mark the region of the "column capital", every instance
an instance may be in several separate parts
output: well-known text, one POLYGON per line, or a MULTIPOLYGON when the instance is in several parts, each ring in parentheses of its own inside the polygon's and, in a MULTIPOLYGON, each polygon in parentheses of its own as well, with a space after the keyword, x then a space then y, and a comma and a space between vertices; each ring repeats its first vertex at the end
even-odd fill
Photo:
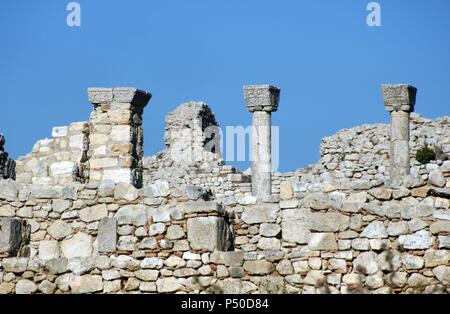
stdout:
POLYGON ((244 85, 244 98, 249 112, 262 111, 273 112, 277 111, 278 106, 279 102, 280 93, 280 89, 274 86, 270 85, 244 85))
POLYGON ((94 105, 102 103, 128 103, 133 106, 140 107, 145 107, 151 98, 153 94, 136 88, 130 87, 102 88, 94 88, 88 88, 88 93, 89 101, 94 105))
POLYGON ((388 112, 396 112, 400 111, 407 112, 413 112, 415 104, 416 98, 417 89, 411 85, 405 84, 384 84, 380 87, 384 98, 385 108, 388 112))

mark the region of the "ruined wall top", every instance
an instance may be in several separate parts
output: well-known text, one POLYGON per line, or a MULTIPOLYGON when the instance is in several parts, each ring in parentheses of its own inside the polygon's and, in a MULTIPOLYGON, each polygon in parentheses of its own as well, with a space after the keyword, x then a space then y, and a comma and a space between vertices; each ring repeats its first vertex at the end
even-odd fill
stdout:
POLYGON ((88 88, 88 94, 89 100, 92 104, 109 103, 129 103, 134 106, 145 107, 151 98, 152 94, 142 90, 136 88, 130 87, 118 87, 114 88, 88 88))

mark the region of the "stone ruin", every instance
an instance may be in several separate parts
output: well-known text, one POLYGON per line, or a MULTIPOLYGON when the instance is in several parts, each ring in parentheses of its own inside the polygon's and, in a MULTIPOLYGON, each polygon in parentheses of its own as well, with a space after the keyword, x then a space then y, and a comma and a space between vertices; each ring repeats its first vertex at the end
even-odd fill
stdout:
POLYGON ((406 85, 382 85, 386 110, 391 114, 391 124, 366 125, 344 130, 322 140, 320 161, 305 168, 286 173, 271 172, 271 114, 279 109, 280 89, 269 85, 244 86, 244 100, 253 117, 251 174, 225 164, 220 153, 218 125, 211 109, 204 103, 184 103, 166 117, 165 149, 154 156, 144 157, 142 114, 152 95, 136 88, 90 88, 88 94, 93 110, 89 120, 53 128, 52 138, 38 141, 29 154, 12 161, 4 151, 4 137, 0 134, 0 294, 21 293, 290 293, 450 293, 450 161, 443 157, 450 155, 450 117, 428 120, 414 113, 416 88, 406 85), (441 152, 435 159, 423 165, 416 160, 416 152, 425 145, 438 147, 441 152))

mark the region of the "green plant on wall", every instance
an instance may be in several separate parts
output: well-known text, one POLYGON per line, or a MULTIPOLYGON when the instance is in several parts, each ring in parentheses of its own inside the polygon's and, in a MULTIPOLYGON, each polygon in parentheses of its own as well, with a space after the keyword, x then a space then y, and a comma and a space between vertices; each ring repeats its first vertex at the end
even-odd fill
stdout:
POLYGON ((416 160, 421 164, 426 164, 430 162, 431 161, 436 159, 436 154, 432 149, 425 145, 422 148, 417 151, 416 156, 416 160))

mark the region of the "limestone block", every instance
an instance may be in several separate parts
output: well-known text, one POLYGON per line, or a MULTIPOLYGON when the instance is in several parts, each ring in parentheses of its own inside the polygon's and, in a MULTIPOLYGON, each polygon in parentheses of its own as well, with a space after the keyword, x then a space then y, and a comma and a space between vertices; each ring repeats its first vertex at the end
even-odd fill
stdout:
POLYGON ((16 284, 16 294, 31 294, 37 291, 37 286, 33 281, 26 279, 20 279, 16 284))
POLYGON ((191 202, 186 202, 181 204, 176 208, 178 208, 183 212, 186 214, 201 213, 217 213, 221 215, 225 214, 224 213, 224 210, 222 206, 216 202, 210 201, 189 201, 191 202))
POLYGON ((115 183, 119 183, 122 182, 127 183, 131 183, 132 181, 132 173, 131 169, 123 168, 119 168, 121 169, 104 169, 103 174, 102 180, 105 181, 111 181, 115 183))
POLYGON ((185 192, 187 196, 190 200, 197 200, 202 199, 206 200, 208 197, 208 190, 203 187, 191 185, 187 185, 185 188, 185 192))
POLYGON ((139 196, 138 191, 134 186, 129 183, 123 182, 119 182, 116 187, 114 195, 115 200, 116 199, 124 199, 130 201, 136 200, 139 196))
POLYGON ((92 252, 92 237, 84 232, 79 232, 70 238, 62 241, 61 248, 63 254, 65 258, 69 259, 77 257, 87 257, 91 256, 92 252))
POLYGON ((284 241, 296 243, 300 244, 304 244, 308 243, 311 233, 308 225, 305 221, 297 219, 289 219, 287 220, 283 220, 281 225, 282 231, 282 238, 284 241))
POLYGON ((164 180, 157 180, 152 184, 146 185, 143 190, 144 196, 147 197, 165 197, 169 195, 170 193, 170 189, 168 181, 164 180))
POLYGON ((308 242, 308 247, 312 250, 337 250, 337 242, 334 233, 316 233, 312 234, 308 242))
POLYGON ((380 268, 378 264, 378 259, 377 255, 373 252, 364 252, 357 256, 355 260, 353 262, 353 267, 356 272, 361 273, 368 275, 372 275, 376 273, 380 268))
POLYGON ((136 205, 137 206, 131 205, 129 206, 121 207, 116 213, 113 218, 117 219, 118 226, 119 225, 144 225, 147 221, 147 213, 144 207, 136 205))
POLYGON ((169 277, 167 278, 160 278, 156 281, 157 289, 158 293, 170 293, 178 291, 183 289, 184 287, 177 278, 173 277, 169 277))
POLYGON ((39 243, 39 257, 40 259, 45 261, 46 260, 55 259, 60 257, 60 250, 58 242, 55 240, 44 240, 39 243))
POLYGON ((428 231, 422 230, 413 234, 407 235, 401 235, 399 238, 399 243, 403 248, 412 250, 427 249, 430 247, 434 244, 434 238, 430 235, 428 231))
POLYGON ((280 225, 271 223, 263 223, 260 225, 260 229, 259 231, 260 235, 267 237, 275 237, 279 235, 281 231, 281 229, 280 225))
POLYGON ((115 218, 104 218, 100 220, 98 228, 98 233, 97 237, 98 245, 98 251, 102 253, 107 253, 116 251, 117 235, 117 222, 115 218))
POLYGON ((89 102, 94 103, 92 104, 108 103, 113 101, 113 95, 112 88, 88 88, 88 94, 89 102))
POLYGON ((76 176, 78 172, 78 167, 76 163, 74 162, 67 161, 63 161, 61 162, 57 162, 50 165, 50 175, 53 177, 59 177, 76 176))
POLYGON ((86 275, 80 276, 71 274, 69 277, 69 285, 73 294, 92 293, 104 290, 103 289, 103 281, 101 276, 97 275, 86 275))
POLYGON ((266 275, 272 273, 275 269, 274 265, 270 262, 263 260, 259 260, 257 261, 246 261, 243 266, 245 271, 246 271, 250 274, 255 275, 266 275))
POLYGON ((110 138, 116 143, 127 143, 131 142, 131 126, 127 125, 113 125, 112 128, 110 138))
POLYGON ((349 216, 344 215, 337 213, 330 212, 326 213, 315 213, 313 212, 307 216, 307 219, 309 227, 312 231, 325 232, 332 232, 343 231, 349 228, 350 220, 349 216))
POLYGON ((68 236, 72 233, 72 227, 67 223, 63 221, 59 220, 58 220, 54 222, 53 222, 47 230, 48 232, 53 238, 57 240, 61 240, 68 236))
POLYGON ((90 207, 86 207, 80 210, 79 214, 81 220, 88 223, 92 222, 97 221, 108 216, 107 204, 100 204, 90 207))
POLYGON ((255 224, 269 222, 275 222, 279 211, 278 205, 268 204, 256 204, 258 205, 247 206, 244 210, 242 214, 241 218, 245 223, 250 224, 255 224))
POLYGON ((227 241, 229 234, 228 226, 224 219, 220 217, 211 216, 209 217, 201 217, 191 218, 187 220, 187 236, 191 247, 196 250, 205 250, 211 252, 217 250, 222 251, 226 251, 228 247, 227 241))
POLYGON ((373 221, 365 228, 361 234, 361 237, 365 237, 371 239, 383 239, 388 237, 385 226, 384 225, 382 221, 373 221))

